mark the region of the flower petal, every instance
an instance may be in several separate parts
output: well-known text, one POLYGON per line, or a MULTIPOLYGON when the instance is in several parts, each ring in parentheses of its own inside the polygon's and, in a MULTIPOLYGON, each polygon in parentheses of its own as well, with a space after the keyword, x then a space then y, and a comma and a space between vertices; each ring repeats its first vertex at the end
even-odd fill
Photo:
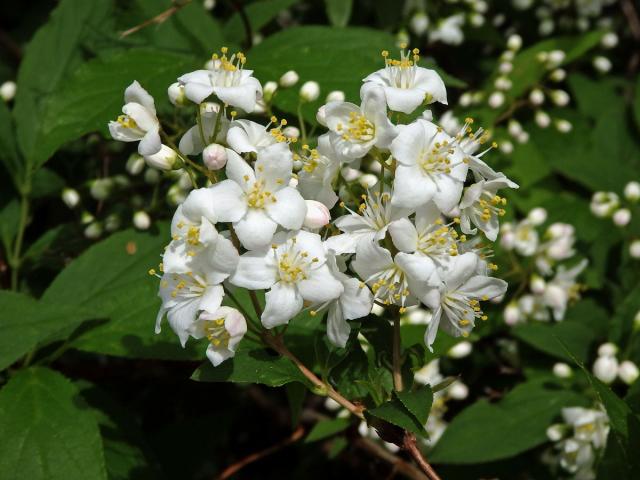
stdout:
POLYGON ((271 242, 277 227, 277 223, 270 218, 263 210, 249 208, 245 216, 233 224, 236 233, 243 246, 249 250, 257 249, 268 246, 271 242))
POLYGON ((265 308, 261 317, 261 321, 264 327, 270 329, 276 326, 286 324, 296 315, 300 312, 303 306, 303 298, 294 286, 278 282, 266 293, 265 297, 266 301, 265 308))
POLYGON ((277 267, 271 259, 273 255, 271 251, 263 251, 255 251, 247 252, 239 257, 235 272, 231 276, 229 280, 233 285, 253 290, 264 289, 270 288, 277 280, 277 267))
POLYGON ((247 213, 247 206, 243 191, 237 183, 231 180, 225 180, 216 184, 209 188, 212 205, 217 217, 217 221, 224 222, 235 222, 240 220, 247 213))
POLYGON ((408 218, 402 218, 391 223, 388 228, 390 234, 394 245, 402 252, 407 252, 411 253, 416 251, 418 244, 418 234, 414 225, 408 218))
POLYGON ((280 225, 287 229, 293 230, 297 230, 301 228, 307 212, 307 207, 305 201, 297 190, 291 187, 286 187, 274 193, 275 202, 271 202, 266 205, 265 209, 270 218, 280 225))
POLYGON ((325 264, 310 272, 308 278, 297 283, 298 290, 304 300, 316 304, 323 303, 333 299, 337 299, 341 295, 344 290, 342 283, 335 278, 331 273, 329 269, 325 264))

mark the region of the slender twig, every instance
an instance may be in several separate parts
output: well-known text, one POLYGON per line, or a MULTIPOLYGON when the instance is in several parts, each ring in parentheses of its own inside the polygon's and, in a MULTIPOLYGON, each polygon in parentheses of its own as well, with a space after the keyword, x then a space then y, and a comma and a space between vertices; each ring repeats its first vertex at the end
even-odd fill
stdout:
POLYGON ((407 451, 420 468, 427 476, 431 480, 442 480, 424 457, 417 445, 415 435, 405 431, 405 435, 403 445, 403 449, 407 451))
POLYGON ((306 126, 304 118, 302 111, 302 102, 300 99, 298 103, 297 112, 298 120, 300 128, 302 140, 303 145, 307 143, 307 139, 306 126))
POLYGON ((399 457, 389 451, 381 445, 367 438, 361 437, 354 442, 354 445, 376 456, 392 465, 396 470, 398 472, 414 480, 424 480, 429 478, 413 465, 403 460, 399 457))
POLYGON ((398 315, 394 315, 393 325, 392 352, 393 380, 395 391, 402 391, 403 387, 401 354, 400 333, 400 316, 398 311, 398 315))
POLYGON ((123 38, 137 32, 146 27, 154 24, 158 25, 163 23, 191 2, 191 0, 174 0, 173 6, 148 20, 121 33, 119 37, 123 38))
POLYGON ((301 439, 304 434, 304 428, 300 426, 286 438, 276 444, 261 451, 251 454, 230 466, 228 467, 219 475, 218 480, 226 480, 246 466, 267 456, 272 454, 285 447, 301 439))
POLYGON ((249 293, 251 301, 255 311, 258 318, 261 318, 262 314, 262 306, 261 306, 256 294, 254 290, 249 290, 249 293))
POLYGON ((640 18, 631 0, 621 0, 621 7, 629 25, 631 33, 635 40, 640 41, 640 18))
POLYGON ((20 214, 16 238, 12 255, 8 258, 11 269, 11 289, 15 291, 18 289, 19 277, 19 272, 22 262, 22 247, 26 228, 28 223, 30 199, 28 191, 26 192, 21 192, 20 214))

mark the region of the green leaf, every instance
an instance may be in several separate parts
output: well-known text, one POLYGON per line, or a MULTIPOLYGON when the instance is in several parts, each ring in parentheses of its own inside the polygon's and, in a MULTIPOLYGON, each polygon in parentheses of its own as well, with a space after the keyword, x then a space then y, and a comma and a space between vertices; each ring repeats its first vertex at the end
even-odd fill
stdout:
POLYGON ((482 398, 458 414, 447 428, 430 455, 430 461, 437 463, 456 464, 469 464, 493 461, 511 457, 544 443, 547 441, 546 430, 563 408, 569 406, 583 405, 586 399, 571 391, 555 388, 545 388, 544 381, 519 384, 499 402, 492 405, 482 398))
MULTIPOLYGON (((20 150, 30 165, 43 164, 42 158, 36 159, 39 146, 42 139, 40 128, 43 112, 43 104, 61 84, 69 72, 73 71, 82 60, 81 49, 81 41, 93 31, 99 30, 102 22, 109 14, 111 7, 110 3, 94 0, 63 0, 53 12, 50 19, 34 36, 28 45, 18 73, 17 82, 18 87, 13 114, 16 122, 16 133, 20 150)), ((92 89, 85 85, 82 90, 92 89)))
MULTIPOLYGON (((257 33, 276 17, 282 11, 295 4, 297 0, 261 0, 249 4, 244 7, 245 13, 250 22, 252 33, 257 33)), ((240 14, 236 12, 232 15, 223 28, 225 38, 235 43, 240 43, 244 41, 246 36, 245 28, 240 14)))
POLYGON ((589 350, 591 345, 595 339, 595 334, 593 330, 586 325, 577 322, 564 321, 556 324, 531 323, 515 327, 511 332, 514 336, 536 349, 555 357, 566 361, 571 359, 559 341, 564 342, 580 360, 585 361, 588 357, 589 350))
POLYGON ((0 443, 3 451, 0 457, 0 478, 22 478, 32 480, 98 480, 107 478, 101 440, 96 420, 83 402, 78 390, 71 382, 57 372, 44 368, 31 368, 20 372, 0 391, 0 443))
POLYGON ((330 21, 331 25, 338 27, 345 27, 348 23, 351 15, 353 4, 353 0, 325 0, 325 7, 327 15, 330 21))
POLYGON ((295 365, 289 360, 278 355, 271 354, 264 349, 248 348, 240 348, 234 357, 215 367, 208 361, 202 364, 193 374, 191 378, 196 381, 207 382, 258 383, 273 387, 281 386, 293 382, 300 382, 308 386, 308 381, 295 365))
POLYGON ((171 53, 148 49, 133 49, 125 51, 118 51, 90 61, 78 68, 56 95, 52 96, 45 106, 45 112, 40 131, 39 145, 34 149, 34 159, 39 164, 43 163, 59 148, 67 142, 93 131, 107 132, 107 123, 118 116, 121 110, 125 88, 136 80, 157 99, 165 99, 166 89, 179 75, 197 67, 198 61, 189 55, 171 53))
MULTIPOLYGON (((400 399, 395 397, 375 408, 366 410, 367 415, 383 420, 405 430, 422 435, 424 434, 424 426, 412 412, 408 410, 400 399)), ((377 429, 375 422, 368 422, 373 424, 377 429)))
POLYGON ((0 291, 0 310, 2 314, 0 318, 0 370, 5 368, 51 336, 65 329, 74 328, 85 320, 91 318, 91 313, 84 309, 58 302, 40 301, 26 295, 7 291, 0 291))
POLYGON ((17 144, 15 138, 15 130, 12 117, 7 105, 5 102, 0 102, 0 160, 3 164, 17 185, 22 182, 18 182, 19 178, 23 175, 23 165, 19 156, 17 144))
POLYGON ((322 420, 315 424, 304 440, 304 443, 309 443, 324 439, 343 431, 348 428, 351 422, 346 418, 336 418, 332 419, 322 420))
POLYGON ((88 249, 57 276, 43 295, 44 300, 91 309, 97 318, 108 318, 109 320, 84 333, 72 342, 72 346, 81 350, 112 355, 137 358, 155 358, 185 360, 197 360, 203 357, 204 351, 196 347, 197 343, 187 345, 187 349, 182 349, 177 339, 166 324, 161 334, 154 335, 154 325, 160 302, 157 296, 158 280, 148 275, 148 270, 157 265, 167 239, 168 226, 162 222, 157 225, 159 233, 142 233, 130 230, 117 233, 88 249))
POLYGON ((418 421, 422 425, 426 424, 430 412, 433 399, 433 393, 431 387, 427 385, 414 391, 395 392, 395 394, 404 406, 418 421))
POLYGON ((17 234, 20 215, 20 202, 16 199, 11 199, 0 211, 0 239, 7 258, 12 255, 13 245, 13 240, 17 234))
POLYGON ((296 382, 294 383, 289 383, 285 385, 285 390, 286 392, 291 414, 291 424, 294 426, 298 425, 306 396, 307 392, 305 385, 296 382))

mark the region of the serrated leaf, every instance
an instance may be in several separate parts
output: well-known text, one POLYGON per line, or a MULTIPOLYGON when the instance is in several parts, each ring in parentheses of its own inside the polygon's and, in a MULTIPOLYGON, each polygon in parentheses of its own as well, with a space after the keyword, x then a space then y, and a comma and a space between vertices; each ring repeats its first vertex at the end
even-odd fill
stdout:
POLYGON ((27 295, 6 291, 0 291, 0 334, 0 370, 5 368, 37 346, 41 342, 60 331, 74 328, 85 320, 92 318, 92 312, 78 307, 57 302, 39 301, 27 295))
POLYGON ((0 443, 3 447, 0 459, 0 478, 22 478, 32 480, 106 480, 107 476, 101 440, 96 420, 83 402, 76 387, 61 374, 45 368, 32 368, 19 372, 0 392, 0 443))
POLYGON ((427 385, 416 390, 412 391, 407 391, 395 392, 396 396, 410 413, 415 416, 419 423, 423 425, 426 424, 431 408, 433 400, 433 393, 431 387, 427 385))
POLYGON ((482 398, 458 414, 451 422, 430 454, 430 461, 437 463, 454 464, 470 464, 494 461, 514 456, 539 445, 547 441, 546 430, 560 412, 563 407, 584 405, 588 400, 577 393, 559 388, 546 388, 544 381, 519 384, 499 402, 492 405, 482 398))
POLYGON ((424 425, 418 421, 415 415, 411 413, 397 397, 395 397, 390 400, 373 409, 369 409, 365 412, 369 415, 385 421, 403 429, 420 435, 424 435, 424 425))
POLYGON ((108 318, 109 320, 84 333, 72 342, 73 347, 81 350, 119 356, 139 358, 187 359, 194 360, 203 358, 204 350, 198 348, 196 343, 189 343, 186 349, 181 348, 177 339, 166 325, 160 335, 153 334, 155 318, 161 303, 157 297, 158 279, 148 276, 148 270, 158 264, 164 245, 168 242, 164 234, 169 230, 166 224, 160 222, 157 226, 159 233, 142 233, 130 230, 117 233, 91 247, 71 263, 56 277, 43 296, 44 300, 92 309, 96 318, 108 318))
POLYGON ((350 420, 345 418, 337 418, 333 419, 322 420, 316 423, 304 440, 304 443, 309 443, 324 439, 334 435, 343 431, 351 424, 350 420))
POLYGON ((207 382, 258 383, 273 387, 278 387, 293 382, 300 382, 308 386, 308 381, 295 365, 289 360, 281 356, 271 354, 264 349, 252 348, 240 348, 234 357, 215 367, 209 362, 203 363, 193 374, 191 378, 196 381, 207 382))

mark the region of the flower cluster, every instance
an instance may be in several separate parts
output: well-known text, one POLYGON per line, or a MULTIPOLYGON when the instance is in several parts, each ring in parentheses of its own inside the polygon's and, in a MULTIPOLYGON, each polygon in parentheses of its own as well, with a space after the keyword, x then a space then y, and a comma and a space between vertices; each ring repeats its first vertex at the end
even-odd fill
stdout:
MULTIPOLYGON (((405 125, 399 120, 433 102, 447 103, 445 86, 437 72, 418 66, 419 51, 403 45, 398 60, 383 52, 384 67, 363 79, 360 105, 346 102, 337 95, 320 109, 316 118, 329 131, 318 138, 316 149, 285 132, 287 121, 272 117, 266 126, 240 116, 263 111, 262 86, 245 67, 246 57, 241 53, 230 55, 225 47, 201 70, 183 75, 168 90, 172 104, 195 106, 196 123, 183 134, 176 146, 157 120, 153 98, 135 81, 126 91, 123 115, 109 125, 113 136, 121 141, 138 142, 138 151, 150 165, 167 170, 180 168, 205 174, 209 186, 192 190, 175 212, 171 226, 171 241, 164 252, 159 275, 162 304, 155 329, 159 331, 164 315, 184 346, 189 337, 209 339, 208 356, 215 365, 232 356, 245 331, 254 327, 239 311, 222 305, 226 290, 233 287, 265 292, 265 306, 258 311, 262 327, 270 329, 285 325, 306 309, 313 315, 326 311, 327 337, 338 347, 346 346, 351 329, 347 321, 368 316, 374 304, 403 314, 408 307, 421 304, 432 312, 424 341, 430 349, 439 328, 455 336, 468 336, 478 319, 487 319, 480 302, 504 295, 507 284, 488 274, 497 267, 487 261, 492 252, 479 235, 495 241, 507 200, 497 192, 516 185, 481 159, 492 147, 481 149, 488 136, 482 129, 473 130, 471 118, 452 134, 431 120, 431 111, 405 125), (355 197, 343 175, 343 168, 359 168, 364 163, 379 165, 379 175, 365 192, 355 197), (330 226, 330 209, 344 212, 330 226), (203 166, 191 158, 201 154, 203 166)), ((317 85, 304 84, 301 93, 301 100, 318 97, 317 85)))
POLYGON ((516 254, 511 256, 513 272, 527 275, 522 286, 528 286, 529 292, 512 299, 504 309, 504 321, 511 326, 531 319, 541 321, 563 321, 568 304, 579 299, 582 286, 576 280, 589 263, 586 259, 572 262, 574 255, 575 231, 572 225, 558 222, 550 224, 542 236, 537 229, 546 222, 547 214, 545 209, 539 207, 530 211, 526 218, 516 223, 504 223, 501 228, 500 244, 503 249, 516 254), (525 265, 521 265, 518 259, 518 255, 529 261, 525 265), (570 266, 559 262, 571 262, 570 266))
POLYGON ((580 407, 572 407, 561 410, 564 422, 550 426, 547 430, 548 439, 556 443, 556 448, 560 451, 559 460, 560 466, 569 473, 574 474, 573 478, 586 480, 595 478, 594 468, 596 461, 605 448, 609 431, 609 420, 606 413, 601 408, 595 409, 588 409, 580 407))

